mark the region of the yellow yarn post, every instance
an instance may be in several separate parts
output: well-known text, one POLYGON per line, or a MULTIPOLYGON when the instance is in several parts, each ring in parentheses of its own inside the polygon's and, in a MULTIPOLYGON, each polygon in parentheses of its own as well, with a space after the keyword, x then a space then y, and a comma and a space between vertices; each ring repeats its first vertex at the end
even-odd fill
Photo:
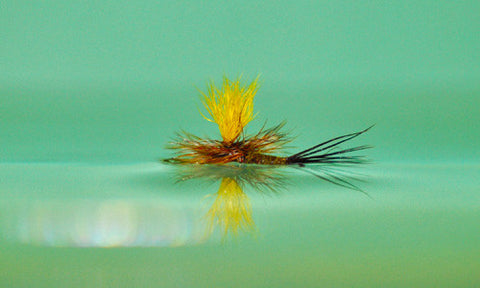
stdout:
POLYGON ((224 143, 229 144, 233 143, 239 136, 242 132, 244 127, 256 116, 253 113, 253 101, 258 88, 258 77, 251 83, 248 86, 242 85, 239 78, 233 81, 225 77, 223 81, 223 85, 221 89, 216 88, 213 82, 210 83, 207 95, 201 91, 203 97, 202 101, 211 118, 209 118, 202 114, 205 119, 218 125, 224 143))

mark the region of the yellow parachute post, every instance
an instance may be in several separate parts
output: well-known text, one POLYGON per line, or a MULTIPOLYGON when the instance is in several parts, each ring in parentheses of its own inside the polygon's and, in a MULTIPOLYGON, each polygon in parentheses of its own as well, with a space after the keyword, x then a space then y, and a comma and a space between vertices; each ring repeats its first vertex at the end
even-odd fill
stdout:
POLYGON ((205 119, 211 122, 217 123, 224 142, 229 144, 235 141, 242 132, 244 127, 256 116, 253 113, 253 103, 254 97, 258 89, 258 77, 247 86, 240 83, 240 78, 232 81, 225 77, 223 81, 223 85, 221 89, 216 88, 213 82, 209 84, 208 94, 202 93, 203 97, 202 101, 211 118, 207 118, 202 114, 205 119))

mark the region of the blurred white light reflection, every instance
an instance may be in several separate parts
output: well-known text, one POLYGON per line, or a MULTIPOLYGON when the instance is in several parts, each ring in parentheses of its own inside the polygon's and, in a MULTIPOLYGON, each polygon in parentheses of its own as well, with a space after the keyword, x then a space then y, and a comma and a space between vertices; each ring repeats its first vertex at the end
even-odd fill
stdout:
POLYGON ((3 218, 3 224, 8 232, 6 236, 12 241, 27 244, 47 246, 107 247, 138 246, 178 246, 199 244, 206 241, 205 225, 199 219, 192 209, 178 207, 166 206, 159 203, 147 203, 129 200, 81 201, 42 202, 30 203, 24 206, 20 205, 8 212, 3 218))

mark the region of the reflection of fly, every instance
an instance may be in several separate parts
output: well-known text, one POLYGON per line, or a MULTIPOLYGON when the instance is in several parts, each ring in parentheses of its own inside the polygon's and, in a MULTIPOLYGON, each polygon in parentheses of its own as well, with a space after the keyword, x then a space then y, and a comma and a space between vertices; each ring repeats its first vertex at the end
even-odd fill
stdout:
POLYGON ((339 136, 287 157, 277 156, 273 154, 279 151, 291 140, 286 134, 280 131, 284 123, 268 129, 263 128, 256 134, 249 136, 243 134, 244 128, 255 116, 253 112, 253 100, 258 88, 258 77, 249 86, 241 85, 240 80, 231 81, 225 78, 221 89, 216 88, 211 82, 207 94, 203 93, 203 103, 211 118, 202 115, 205 119, 218 125, 223 140, 204 139, 185 132, 179 133, 177 138, 169 148, 178 150, 177 157, 164 160, 168 162, 199 164, 222 164, 232 162, 255 164, 278 165, 290 165, 295 164, 301 166, 312 163, 362 163, 364 159, 360 156, 344 155, 348 153, 369 148, 365 145, 334 151, 340 144, 352 139, 368 131, 371 127, 359 132, 339 136))
POLYGON ((223 241, 229 235, 236 237, 243 233, 255 234, 257 232, 249 196, 243 191, 247 186, 256 192, 266 195, 270 193, 276 193, 283 189, 286 183, 286 179, 281 169, 277 169, 273 166, 259 165, 178 165, 176 170, 177 176, 177 183, 194 179, 198 180, 207 181, 220 182, 219 188, 217 192, 209 195, 209 199, 213 199, 211 206, 204 217, 207 225, 206 235, 210 236, 216 230, 221 231, 223 241))
MULTIPOLYGON (((288 170, 269 165, 175 165, 176 183, 193 180, 199 180, 207 182, 221 182, 217 192, 209 195, 208 199, 214 199, 204 218, 207 224, 206 235, 209 236, 216 230, 220 231, 224 240, 229 234, 235 237, 242 233, 249 233, 256 234, 257 231, 249 197, 246 192, 248 190, 265 195, 282 193, 290 183, 286 171, 288 170)), ((321 179, 337 185, 359 191, 368 195, 349 181, 355 179, 349 174, 337 169, 330 171, 327 169, 335 167, 319 165, 314 168, 324 168, 324 169, 313 171, 307 170, 307 167, 299 168, 309 172, 321 179)))

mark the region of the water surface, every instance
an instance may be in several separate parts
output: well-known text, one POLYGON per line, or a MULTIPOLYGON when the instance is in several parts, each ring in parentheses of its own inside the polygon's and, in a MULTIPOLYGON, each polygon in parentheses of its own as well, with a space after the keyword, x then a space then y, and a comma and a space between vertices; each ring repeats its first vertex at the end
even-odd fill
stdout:
POLYGON ((298 170, 281 171, 284 182, 275 190, 256 189, 248 185, 242 185, 245 196, 237 203, 250 205, 251 229, 243 225, 236 236, 223 234, 221 222, 215 222, 212 232, 208 224, 208 212, 213 206, 222 179, 195 179, 178 183, 178 170, 158 163, 140 163, 127 165, 47 164, 25 164, 0 164, 0 174, 5 176, 0 184, 1 282, 6 287, 122 287, 145 286, 180 287, 263 287, 267 286, 288 287, 300 282, 305 287, 393 287, 420 286, 450 287, 454 286, 473 287, 480 284, 480 234, 477 229, 480 218, 479 165, 378 164, 343 170, 363 192, 333 184, 298 170))

